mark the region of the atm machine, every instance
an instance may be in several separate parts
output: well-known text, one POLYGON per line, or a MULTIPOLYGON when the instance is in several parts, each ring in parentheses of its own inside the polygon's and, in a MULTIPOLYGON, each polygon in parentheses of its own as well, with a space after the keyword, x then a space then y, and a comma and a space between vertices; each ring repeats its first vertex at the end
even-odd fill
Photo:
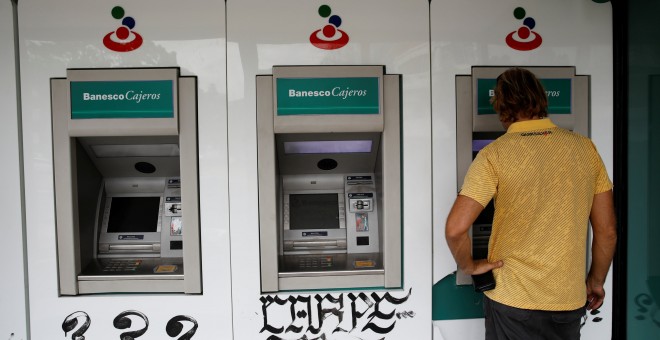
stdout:
MULTIPOLYGON (((457 161, 457 190, 460 191, 464 178, 473 159, 482 148, 506 132, 490 102, 493 95, 497 77, 510 67, 502 67, 474 66, 470 75, 456 75, 457 161)), ((524 67, 535 74, 545 88, 548 99, 548 115, 556 125, 576 132, 589 137, 589 76, 575 74, 575 67, 524 67)), ((494 207, 492 199, 475 221, 470 230, 472 245, 472 254, 474 259, 486 259, 494 212, 494 207)), ((456 279, 458 285, 472 285, 472 278, 458 269, 456 279)))
POLYGON ((385 75, 383 66, 274 66, 272 75, 257 76, 257 113, 261 286, 262 292, 369 287, 397 288, 402 286, 401 248, 402 240, 400 75, 385 75))
POLYGON ((129 292, 134 293, 168 292, 173 293, 201 293, 201 269, 199 223, 196 97, 196 78, 180 77, 178 68, 153 68, 149 69, 68 69, 66 79, 51 79, 53 149, 59 282, 59 294, 64 295, 129 292))

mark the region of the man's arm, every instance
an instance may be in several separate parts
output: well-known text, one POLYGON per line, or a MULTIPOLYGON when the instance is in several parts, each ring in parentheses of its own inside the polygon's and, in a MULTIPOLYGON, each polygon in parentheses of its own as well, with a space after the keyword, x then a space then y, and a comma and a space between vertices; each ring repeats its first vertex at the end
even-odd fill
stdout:
POLYGON ((593 233, 592 252, 592 261, 586 284, 588 300, 589 301, 588 310, 600 308, 604 300, 605 292, 603 287, 615 250, 617 237, 616 232, 616 221, 613 202, 612 190, 595 195, 590 216, 593 233))
POLYGON ((454 258, 461 270, 468 275, 477 274, 481 274, 502 266, 503 262, 488 263, 487 260, 480 260, 474 261, 471 252, 471 242, 468 233, 470 227, 484 208, 482 205, 473 199, 459 194, 448 216, 445 231, 446 240, 454 258))

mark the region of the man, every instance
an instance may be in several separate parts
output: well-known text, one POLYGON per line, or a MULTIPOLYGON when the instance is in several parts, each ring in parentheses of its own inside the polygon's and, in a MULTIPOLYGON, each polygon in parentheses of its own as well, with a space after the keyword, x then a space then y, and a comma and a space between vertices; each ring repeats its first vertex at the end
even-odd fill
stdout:
POLYGON ((587 309, 597 309, 602 305, 605 294, 603 286, 615 249, 616 231, 611 182, 600 157, 590 139, 554 125, 547 115, 547 98, 542 86, 532 72, 514 67, 498 77, 492 103, 507 133, 481 150, 466 174, 463 186, 447 218, 445 234, 450 249, 460 269, 467 274, 481 274, 492 270, 496 281, 495 289, 485 292, 486 339, 554 339, 563 340, 580 338, 580 322, 587 309), (474 260, 471 255, 471 242, 467 232, 490 199, 494 199, 495 210, 487 260, 474 260), (593 227, 592 260, 589 272, 585 279, 587 230, 589 219, 593 227))

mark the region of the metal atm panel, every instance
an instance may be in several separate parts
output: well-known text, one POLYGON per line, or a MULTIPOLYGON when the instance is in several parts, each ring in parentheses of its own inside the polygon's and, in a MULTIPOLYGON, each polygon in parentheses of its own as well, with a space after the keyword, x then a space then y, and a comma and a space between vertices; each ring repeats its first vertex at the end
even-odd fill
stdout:
MULTIPOLYGON (((261 261, 261 292, 307 289, 328 289, 360 287, 401 287, 401 173, 399 76, 383 74, 383 66, 301 66, 297 67, 274 67, 272 76, 257 76, 257 115, 259 182, 259 206, 261 261), (364 77, 373 79, 378 85, 378 112, 373 109, 367 115, 337 108, 341 112, 296 114, 297 108, 289 108, 295 113, 279 115, 278 110, 285 105, 278 102, 277 89, 278 79, 330 79, 364 77), (302 207, 314 207, 316 214, 295 212, 302 207)), ((313 95, 315 91, 302 89, 302 96, 313 95)), ((326 93, 330 95, 335 89, 329 88, 326 93)))
MULTIPOLYGON (((69 70, 67 79, 51 79, 58 262, 61 295, 127 292, 166 292, 201 293, 201 264, 200 259, 197 159, 196 78, 178 76, 178 69, 104 69, 100 70, 69 70), (158 107, 135 113, 118 105, 103 104, 99 110, 79 110, 82 105, 73 102, 72 93, 80 93, 72 86, 83 84, 104 85, 111 89, 116 85, 129 87, 135 83, 159 82, 171 90, 171 114, 154 114, 158 107), (105 108, 116 111, 108 113, 105 108)), ((139 101, 161 95, 129 90, 112 94, 81 93, 83 100, 116 101, 129 97, 139 101)))

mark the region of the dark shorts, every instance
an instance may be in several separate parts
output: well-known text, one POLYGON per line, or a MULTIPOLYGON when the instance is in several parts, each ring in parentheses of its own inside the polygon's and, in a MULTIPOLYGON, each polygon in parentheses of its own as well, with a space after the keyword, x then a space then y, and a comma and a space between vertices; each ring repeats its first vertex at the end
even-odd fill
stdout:
POLYGON ((546 311, 521 309, 504 305, 494 301, 484 296, 484 305, 486 332, 486 340, 567 340, 580 339, 581 318, 587 313, 585 307, 570 311, 546 311))

